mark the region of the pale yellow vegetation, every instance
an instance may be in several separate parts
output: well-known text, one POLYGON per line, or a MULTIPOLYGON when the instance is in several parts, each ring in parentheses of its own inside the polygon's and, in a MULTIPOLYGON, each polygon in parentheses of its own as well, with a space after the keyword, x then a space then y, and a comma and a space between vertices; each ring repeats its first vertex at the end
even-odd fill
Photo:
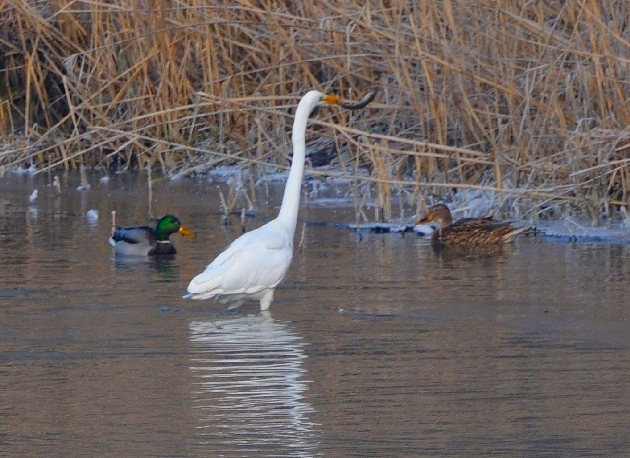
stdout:
POLYGON ((103 1, 39 0, 0 0, 0 132, 4 138, 0 156, 0 168, 34 164, 40 169, 110 164, 114 160, 120 167, 154 166, 167 176, 202 172, 219 164, 287 164, 292 110, 301 94, 314 87, 357 100, 372 88, 380 91, 375 102, 360 112, 323 111, 312 120, 312 138, 325 137, 339 149, 337 170, 354 183, 374 183, 385 218, 391 215, 392 191, 414 200, 425 193, 464 188, 486 190, 534 209, 560 201, 593 215, 628 203, 630 195, 630 23, 630 5, 627 1, 533 2, 514 0, 271 1, 133 0, 103 1))

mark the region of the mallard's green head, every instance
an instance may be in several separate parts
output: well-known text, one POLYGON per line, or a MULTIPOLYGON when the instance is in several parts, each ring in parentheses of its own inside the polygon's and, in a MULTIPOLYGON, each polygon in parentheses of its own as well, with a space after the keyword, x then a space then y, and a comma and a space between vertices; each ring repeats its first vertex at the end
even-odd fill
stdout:
POLYGON ((197 235, 183 226, 177 217, 170 215, 166 215, 160 219, 157 223, 155 231, 157 240, 160 241, 164 241, 168 240, 170 235, 174 233, 179 233, 184 236, 193 237, 193 238, 197 235))

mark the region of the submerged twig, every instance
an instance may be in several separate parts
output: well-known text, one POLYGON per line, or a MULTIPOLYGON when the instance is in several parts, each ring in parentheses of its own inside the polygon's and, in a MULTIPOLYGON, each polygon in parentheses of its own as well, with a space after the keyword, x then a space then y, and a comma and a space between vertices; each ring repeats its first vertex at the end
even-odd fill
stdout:
POLYGON ((111 235, 113 236, 116 230, 116 212, 115 210, 111 212, 112 221, 111 226, 111 235))
POLYGON ((302 228, 300 240, 298 245, 300 249, 301 252, 302 250, 305 238, 306 223, 303 223, 302 228))
POLYGON ((153 208, 152 210, 153 192, 153 185, 151 169, 150 163, 147 160, 147 168, 148 176, 147 180, 148 182, 148 215, 150 219, 154 219, 153 208))
POLYGON ((229 222, 229 209, 223 194, 221 190, 219 188, 219 194, 221 202, 221 207, 223 211, 222 220, 222 225, 227 226, 228 226, 229 222))

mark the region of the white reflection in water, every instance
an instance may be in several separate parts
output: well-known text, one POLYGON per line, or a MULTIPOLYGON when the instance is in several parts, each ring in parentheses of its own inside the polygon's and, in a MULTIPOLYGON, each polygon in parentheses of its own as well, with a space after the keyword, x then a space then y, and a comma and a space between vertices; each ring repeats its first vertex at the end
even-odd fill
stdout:
POLYGON ((303 348, 306 344, 300 336, 292 331, 288 324, 274 320, 266 311, 259 315, 231 318, 209 322, 194 321, 190 323, 192 352, 191 370, 198 379, 193 395, 201 424, 200 428, 203 443, 208 451, 226 453, 258 452, 255 456, 311 456, 315 454, 314 424, 309 420, 314 408, 303 400, 309 383, 305 378, 307 372, 302 366, 305 355, 303 348))

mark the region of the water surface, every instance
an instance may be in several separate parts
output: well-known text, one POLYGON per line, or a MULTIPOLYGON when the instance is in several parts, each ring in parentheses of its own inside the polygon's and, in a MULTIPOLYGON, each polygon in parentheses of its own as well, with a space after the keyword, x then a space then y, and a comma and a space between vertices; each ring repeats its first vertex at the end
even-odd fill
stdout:
MULTIPOLYGON (((324 223, 353 222, 352 208, 303 207, 299 222, 307 222, 303 242, 269 312, 261 315, 255 302, 232 312, 213 302, 181 300, 188 282, 242 230, 237 215, 228 228, 221 225, 217 184, 201 180, 156 183, 151 207, 156 216, 171 211, 200 236, 193 240, 174 237, 179 254, 170 260, 115 260, 107 243, 111 211, 116 209, 119 223, 146 224, 149 204, 143 177, 114 176, 107 184, 95 180, 90 191, 75 191, 78 181, 73 175, 64 177, 64 194, 55 197, 47 177, 9 177, 0 183, 0 198, 14 202, 0 211, 0 264, 3 268, 0 290, 0 453, 7 456, 316 456, 339 457, 394 456, 628 456, 630 452, 630 335, 629 331, 630 245, 609 243, 573 243, 560 239, 522 238, 501 256, 458 257, 436 256, 426 241, 411 234, 359 234, 324 223), (89 208, 99 210, 99 221, 85 219, 89 208), (34 188, 40 189, 36 203, 29 206, 28 197, 34 188)), ((267 207, 261 190, 258 217, 245 219, 248 230, 274 217, 281 194, 273 186, 267 207)))

